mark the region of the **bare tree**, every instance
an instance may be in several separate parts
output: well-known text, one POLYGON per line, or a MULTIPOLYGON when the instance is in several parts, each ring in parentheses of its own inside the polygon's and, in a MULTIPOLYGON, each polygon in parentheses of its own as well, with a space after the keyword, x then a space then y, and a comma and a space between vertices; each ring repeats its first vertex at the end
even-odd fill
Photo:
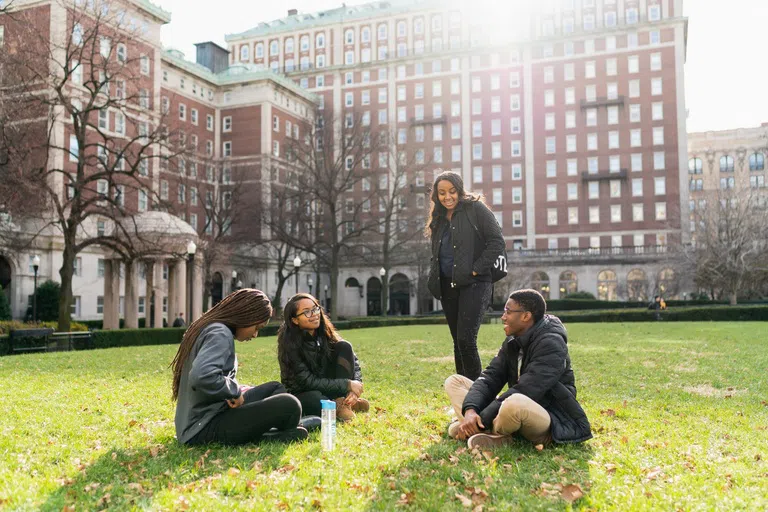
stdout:
POLYGON ((299 141, 293 140, 287 149, 287 157, 295 170, 295 185, 291 188, 299 203, 308 205, 312 229, 317 235, 311 239, 297 233, 286 238, 293 246, 315 255, 319 263, 329 269, 332 301, 332 319, 338 319, 338 279, 341 260, 347 252, 354 252, 354 248, 367 234, 375 231, 379 224, 369 209, 376 192, 369 184, 373 141, 375 135, 365 121, 365 115, 349 111, 341 118, 336 118, 329 112, 318 110, 315 120, 304 126, 305 139, 299 141))
MULTIPOLYGON (((396 265, 419 264, 417 245, 423 238, 423 231, 426 215, 426 182, 432 178, 425 175, 433 160, 432 155, 426 156, 424 148, 410 146, 393 131, 380 131, 377 148, 379 158, 378 167, 387 172, 379 174, 379 182, 375 188, 379 214, 378 220, 379 242, 372 254, 380 257, 385 273, 382 279, 381 315, 386 317, 389 291, 389 270, 396 265)), ((414 130, 425 130, 423 124, 414 130)))
MULTIPOLYGON (((40 29, 32 11, 14 11, 15 22, 6 27, 5 36, 3 102, 14 101, 20 105, 12 122, 16 138, 25 141, 22 145, 6 145, 10 166, 18 170, 4 173, 4 190, 35 190, 40 203, 37 215, 29 209, 15 208, 34 227, 28 239, 30 243, 46 229, 61 237, 63 244, 58 326, 60 330, 69 330, 75 257, 89 246, 98 245, 114 251, 129 260, 134 258, 140 233, 136 228, 134 213, 149 208, 155 197, 151 183, 152 167, 175 154, 180 144, 171 144, 171 136, 153 99, 149 58, 127 51, 137 40, 139 28, 128 26, 122 10, 108 0, 97 3, 62 2, 72 21, 60 38, 40 29)), ((14 203, 13 197, 3 196, 5 203, 14 203)), ((148 243, 141 243, 142 250, 148 250, 148 243)))
POLYGON ((753 188, 740 191, 723 190, 710 194, 692 213, 693 222, 692 243, 683 253, 693 270, 695 282, 699 288, 711 291, 713 296, 719 292, 728 297, 730 304, 736 304, 738 295, 748 290, 754 280, 758 280, 768 269, 768 260, 765 256, 768 245, 768 202, 765 194, 759 194, 753 188))

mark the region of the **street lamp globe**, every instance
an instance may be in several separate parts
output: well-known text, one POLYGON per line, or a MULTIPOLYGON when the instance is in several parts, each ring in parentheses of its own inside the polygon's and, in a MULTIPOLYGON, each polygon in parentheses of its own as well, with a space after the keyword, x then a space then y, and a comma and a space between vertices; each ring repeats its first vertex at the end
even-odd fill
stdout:
POLYGON ((314 283, 313 279, 310 277, 308 280, 308 284, 311 288, 314 283))
POLYGON ((293 259, 293 263, 294 267, 298 269, 301 265, 302 261, 298 255, 293 259))
POLYGON ((383 266, 381 269, 380 267, 379 273, 382 278, 386 275, 386 270, 383 266))
POLYGON ((33 258, 33 265, 34 267, 38 267, 40 266, 41 260, 39 256, 37 255, 36 254, 33 258))
POLYGON ((236 279, 238 274, 236 270, 232 270, 231 276, 233 280, 236 279))
POLYGON ((186 249, 188 255, 194 255, 196 252, 197 247, 195 243, 193 243, 195 242, 190 240, 187 245, 186 249))

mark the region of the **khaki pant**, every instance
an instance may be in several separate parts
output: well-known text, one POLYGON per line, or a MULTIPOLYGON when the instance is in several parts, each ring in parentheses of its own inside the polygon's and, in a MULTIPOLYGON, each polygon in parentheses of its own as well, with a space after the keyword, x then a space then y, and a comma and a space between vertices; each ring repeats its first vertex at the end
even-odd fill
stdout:
MULTIPOLYGON (((492 432, 497 434, 510 435, 519 431, 522 436, 535 444, 547 444, 551 442, 550 417, 547 411, 537 403, 521 393, 517 393, 504 400, 497 416, 493 421, 492 432)), ((444 387, 453 408, 459 420, 463 419, 462 410, 463 402, 474 381, 460 375, 452 375, 446 379, 444 387)))

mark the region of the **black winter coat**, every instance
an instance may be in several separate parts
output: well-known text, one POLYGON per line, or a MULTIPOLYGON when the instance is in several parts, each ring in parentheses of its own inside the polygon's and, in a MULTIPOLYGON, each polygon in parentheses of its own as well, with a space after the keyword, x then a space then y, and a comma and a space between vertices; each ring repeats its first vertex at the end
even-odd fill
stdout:
MULTIPOLYGON (((334 368, 335 364, 330 346, 325 336, 319 333, 315 336, 305 333, 302 338, 300 350, 295 353, 291 354, 289 368, 280 360, 281 381, 289 393, 296 394, 308 391, 317 390, 327 396, 342 396, 347 393, 348 379, 328 377, 329 371, 334 368)), ((362 374, 357 357, 354 355, 354 380, 362 381, 362 374)))
POLYGON ((542 406, 550 415, 553 441, 557 443, 576 443, 588 440, 592 437, 590 424, 584 411, 576 399, 575 381, 567 346, 567 333, 561 321, 556 316, 546 315, 521 337, 510 337, 505 340, 497 355, 474 383, 464 400, 462 410, 474 409, 481 417, 483 424, 490 427, 504 400, 515 393, 522 393, 542 406), (522 363, 518 377, 518 362, 522 350, 522 363), (505 384, 509 386, 509 390, 498 396, 505 384))
POLYGON ((450 221, 444 216, 438 217, 431 227, 431 262, 427 288, 435 298, 441 299, 441 294, 439 254, 443 231, 448 224, 451 230, 454 260, 454 267, 452 277, 452 286, 459 287, 469 285, 475 282, 491 282, 491 268, 498 257, 505 249, 505 244, 501 229, 495 217, 485 204, 479 201, 470 201, 462 200, 457 206, 450 221), (467 213, 467 208, 474 208, 478 225, 473 227, 467 213), (471 272, 476 272, 478 276, 473 276, 471 272))

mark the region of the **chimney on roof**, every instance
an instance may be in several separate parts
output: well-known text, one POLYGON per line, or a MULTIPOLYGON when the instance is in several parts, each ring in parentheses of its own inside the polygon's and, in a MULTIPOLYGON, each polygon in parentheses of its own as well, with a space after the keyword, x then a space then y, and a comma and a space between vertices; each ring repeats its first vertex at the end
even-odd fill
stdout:
POLYGON ((298 11, 297 9, 293 8, 288 10, 288 16, 290 16, 297 15, 298 11))
POLYGON ((214 43, 208 40, 208 42, 196 43, 196 62, 201 65, 207 68, 214 73, 219 73, 227 69, 229 65, 229 51, 214 43))

